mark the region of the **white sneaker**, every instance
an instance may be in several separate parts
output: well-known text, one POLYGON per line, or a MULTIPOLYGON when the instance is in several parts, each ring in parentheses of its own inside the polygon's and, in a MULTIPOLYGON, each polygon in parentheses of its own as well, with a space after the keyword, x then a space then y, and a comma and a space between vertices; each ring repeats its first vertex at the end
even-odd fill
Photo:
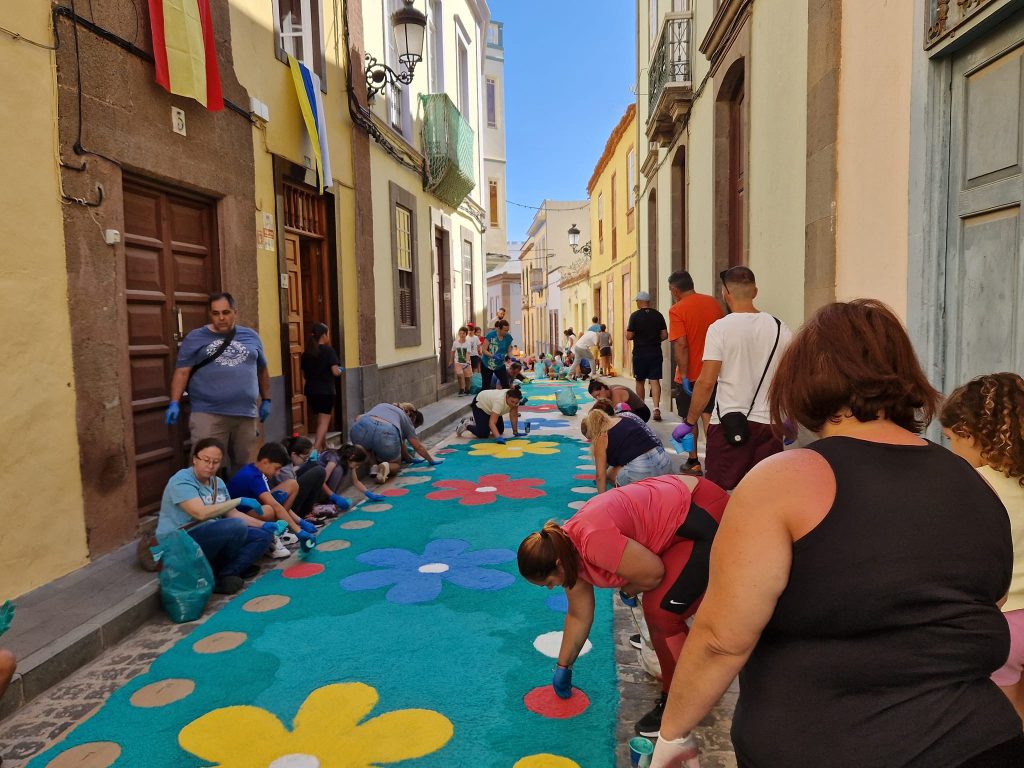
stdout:
POLYGON ((280 542, 287 546, 290 545, 294 545, 298 543, 298 538, 295 534, 290 531, 287 531, 278 537, 279 542, 280 542))
POLYGON ((289 557, 291 553, 289 551, 284 545, 279 537, 275 536, 272 544, 270 548, 268 548, 267 555, 272 558, 277 559, 281 559, 289 557))
POLYGON ((378 465, 377 472, 377 479, 378 483, 384 483, 388 480, 390 473, 390 466, 388 462, 382 462, 378 465))
POLYGON ((455 435, 458 438, 462 438, 464 434, 468 429, 468 423, 466 419, 462 419, 457 425, 455 435))

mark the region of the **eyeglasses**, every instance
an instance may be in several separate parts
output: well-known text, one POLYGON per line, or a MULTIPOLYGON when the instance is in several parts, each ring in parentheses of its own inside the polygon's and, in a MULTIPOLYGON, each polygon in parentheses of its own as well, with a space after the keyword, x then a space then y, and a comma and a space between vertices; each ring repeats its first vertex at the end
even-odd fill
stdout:
POLYGON ((215 459, 201 456, 195 456, 194 459, 199 462, 205 465, 210 466, 217 466, 221 463, 222 459, 218 458, 215 459))
POLYGON ((726 287, 726 277, 729 272, 731 268, 722 271, 719 276, 724 287, 725 285, 726 287))

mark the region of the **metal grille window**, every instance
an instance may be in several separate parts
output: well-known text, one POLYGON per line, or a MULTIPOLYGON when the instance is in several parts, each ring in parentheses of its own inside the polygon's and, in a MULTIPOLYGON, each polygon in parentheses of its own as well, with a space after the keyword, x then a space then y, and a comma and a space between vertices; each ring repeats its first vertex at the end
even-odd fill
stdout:
POLYGON ((414 278, 411 241, 412 237, 411 226, 411 211, 398 204, 395 211, 396 242, 396 254, 399 277, 398 294, 400 323, 404 326, 415 326, 415 305, 413 279, 414 278))
POLYGON ((496 81, 492 78, 488 78, 486 82, 487 121, 488 127, 494 128, 497 127, 496 114, 496 81))
POLYGON ((492 179, 489 183, 489 203, 490 225, 493 227, 499 227, 498 202, 498 182, 492 179))

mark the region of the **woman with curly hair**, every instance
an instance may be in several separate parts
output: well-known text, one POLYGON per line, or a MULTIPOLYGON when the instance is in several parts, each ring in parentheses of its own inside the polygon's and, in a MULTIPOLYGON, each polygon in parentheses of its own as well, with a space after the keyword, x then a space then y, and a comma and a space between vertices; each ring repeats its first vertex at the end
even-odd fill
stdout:
POLYGON ((1024 380, 1020 375, 1006 372, 980 376, 955 390, 943 405, 940 420, 953 451, 970 463, 993 488, 1008 511, 1014 551, 1013 573, 1006 600, 1001 607, 1010 629, 1010 650, 1006 663, 992 675, 992 679, 1010 699, 1019 715, 1024 719, 1024 570, 1024 380))
POLYGON ((768 394, 772 424, 798 423, 821 438, 806 447, 771 455, 752 468, 735 489, 715 539, 706 594, 678 662, 651 768, 669 768, 694 751, 693 731, 739 674, 740 683, 731 736, 739 768, 1020 768, 1024 763, 1024 731, 1020 717, 989 677, 1006 659, 1010 633, 998 605, 1011 583, 1013 548, 1006 511, 991 488, 964 460, 919 435, 938 409, 939 395, 925 377, 906 331, 890 309, 876 300, 864 299, 826 305, 807 321, 782 355, 768 394))

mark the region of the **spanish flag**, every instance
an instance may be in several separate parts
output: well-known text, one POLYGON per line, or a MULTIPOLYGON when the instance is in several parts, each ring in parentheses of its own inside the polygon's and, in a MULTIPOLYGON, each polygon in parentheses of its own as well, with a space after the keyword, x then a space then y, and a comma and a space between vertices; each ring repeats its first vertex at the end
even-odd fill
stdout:
POLYGON ((152 39, 157 83, 169 92, 195 99, 212 111, 223 110, 223 102, 209 0, 149 0, 152 39))

